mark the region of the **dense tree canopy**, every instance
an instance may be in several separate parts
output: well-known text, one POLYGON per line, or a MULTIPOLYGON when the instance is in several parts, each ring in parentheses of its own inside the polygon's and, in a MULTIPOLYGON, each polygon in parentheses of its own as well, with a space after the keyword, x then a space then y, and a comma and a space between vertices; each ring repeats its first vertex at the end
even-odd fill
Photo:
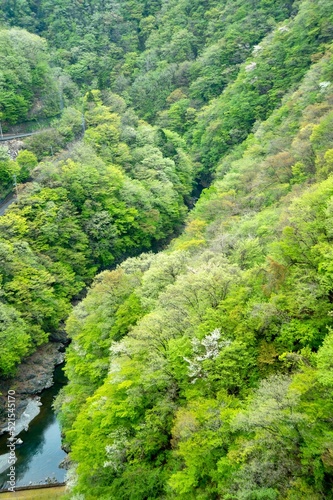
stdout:
POLYGON ((52 116, 58 114, 60 110, 59 95, 60 91, 57 80, 49 65, 49 57, 45 40, 24 30, 14 28, 9 30, 0 29, 0 56, 1 60, 0 79, 0 120, 4 125, 13 124, 34 118, 52 116))
POLYGON ((165 252, 156 255, 148 254, 127 260, 116 269, 98 276, 87 297, 72 313, 66 326, 73 341, 67 353, 67 372, 71 381, 57 403, 63 405, 62 420, 71 455, 78 464, 75 490, 90 498, 186 498, 250 498, 280 499, 332 498, 332 453, 330 331, 332 327, 331 235, 330 224, 333 184, 330 169, 331 84, 326 83, 332 74, 332 54, 329 49, 305 76, 302 82, 242 145, 223 158, 217 169, 216 180, 203 194, 188 218, 185 231, 165 252), (100 331, 105 327, 109 331, 107 336, 100 331))
POLYGON ((29 137, 14 160, 5 146, 0 149, 0 181, 3 194, 11 187, 13 176, 26 185, 19 188, 19 199, 0 220, 0 290, 1 376, 12 376, 18 363, 60 329, 65 320, 70 343, 65 357, 69 383, 56 400, 71 461, 69 498, 117 500, 172 499, 286 500, 333 499, 332 338, 333 90, 333 9, 330 1, 207 1, 171 0, 167 2, 132 0, 121 2, 23 1, 1 3, 1 35, 8 45, 0 49, 8 59, 0 86, 0 113, 8 124, 32 118, 38 107, 43 117, 62 112, 42 133, 29 137), (86 297, 73 307, 85 287, 89 287, 86 297))
MULTIPOLYGON (((37 341, 45 341, 48 334, 54 333, 70 310, 70 300, 80 292, 97 271, 166 239, 182 221, 186 212, 184 200, 190 196, 193 179, 193 169, 191 160, 185 149, 177 145, 177 136, 164 140, 174 149, 165 157, 159 146, 160 139, 156 129, 138 119, 118 97, 109 95, 110 105, 104 105, 99 90, 87 95, 85 118, 85 137, 68 152, 60 153, 56 160, 46 159, 37 166, 14 207, 0 219, 0 239, 5 246, 1 272, 2 299, 17 308, 31 327, 30 336, 26 335, 27 346, 33 347, 34 332, 38 330, 37 341), (116 112, 117 105, 122 107, 121 113, 116 112)), ((24 180, 37 163, 35 152, 41 159, 45 153, 45 143, 40 136, 34 136, 26 142, 29 149, 20 151, 15 161, 9 159, 4 149, 4 181, 11 181, 13 171, 24 180)), ((54 129, 66 142, 66 133, 75 134, 76 118, 75 112, 68 109, 54 129), (69 126, 65 126, 68 114, 73 115, 69 126)), ((18 361, 27 351, 16 349, 16 340, 13 329, 14 356, 18 361)))

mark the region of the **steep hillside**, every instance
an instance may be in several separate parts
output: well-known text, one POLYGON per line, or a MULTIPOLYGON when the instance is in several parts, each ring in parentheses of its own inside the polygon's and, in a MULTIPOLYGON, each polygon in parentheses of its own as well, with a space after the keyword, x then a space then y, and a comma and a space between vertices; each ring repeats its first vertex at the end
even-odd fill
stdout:
POLYGON ((18 33, 42 47, 39 35, 47 38, 50 56, 37 49, 44 70, 35 93, 35 65, 25 68, 26 84, 19 64, 13 65, 19 83, 8 92, 26 99, 25 111, 8 112, 7 123, 25 119, 46 88, 47 74, 61 74, 59 91, 50 94, 65 97, 63 115, 43 134, 30 138, 14 163, 1 151, 0 164, 8 183, 15 172, 28 182, 17 204, 0 220, 1 326, 0 375, 11 376, 20 360, 59 330, 67 317, 66 330, 73 343, 68 347, 66 369, 70 381, 56 402, 64 430, 64 443, 71 451, 70 498, 117 500, 169 499, 282 499, 333 499, 332 354, 332 308, 333 92, 333 8, 329 0, 270 1, 266 0, 241 1, 87 2, 21 0, 14 8, 11 2, 2 2, 1 22, 7 33, 18 33), (86 297, 72 310, 71 303, 93 281, 86 297), (170 242, 165 250, 155 254, 157 248, 170 242))
MULTIPOLYGON (((7 54, 12 77, 4 77, 6 119, 8 123, 32 117, 37 108, 46 115, 47 99, 42 92, 52 96, 55 108, 65 106, 60 119, 53 123, 52 128, 27 140, 25 150, 20 152, 15 162, 10 160, 5 149, 1 149, 0 170, 1 189, 4 194, 11 187, 14 175, 21 181, 33 178, 20 197, 19 203, 1 220, 4 258, 1 267, 4 306, 11 309, 4 311, 3 335, 7 345, 13 341, 12 353, 0 366, 3 375, 12 374, 18 361, 55 333, 71 309, 70 302, 93 277, 96 272, 141 251, 154 248, 180 228, 188 208, 193 205, 198 179, 205 183, 212 173, 204 165, 197 148, 201 118, 196 118, 197 112, 213 93, 199 99, 192 96, 191 84, 202 77, 200 68, 208 67, 204 55, 210 49, 219 53, 209 64, 210 71, 221 72, 224 66, 230 69, 230 89, 238 85, 236 77, 239 64, 268 30, 285 16, 298 14, 291 4, 259 2, 255 9, 229 3, 219 7, 221 19, 228 18, 228 23, 213 24, 211 5, 170 4, 170 10, 155 4, 114 5, 111 17, 106 5, 62 3, 51 8, 47 3, 24 2, 14 8, 5 1, 1 12, 4 25, 16 25, 33 30, 48 38, 51 57, 46 54, 47 47, 42 39, 16 28, 1 32, 10 41, 1 48, 7 54), (87 86, 99 83, 102 88, 100 71, 90 61, 88 70, 81 61, 86 49, 82 39, 89 38, 92 30, 96 33, 96 44, 89 44, 94 63, 101 64, 101 50, 108 59, 103 62, 103 70, 127 71, 130 76, 122 90, 117 85, 116 78, 109 73, 111 87, 120 90, 125 99, 107 90, 90 90, 81 98, 72 81, 57 68, 51 69, 48 63, 59 64, 75 79, 83 95, 87 86), (164 49, 170 42, 168 33, 181 36, 183 23, 191 30, 197 48, 191 52, 174 47, 175 56, 167 55, 164 49), (154 45, 155 63, 149 69, 148 81, 160 82, 151 95, 145 94, 146 62, 136 69, 129 65, 129 58, 142 56, 142 61, 149 60, 154 45), (193 75, 180 89, 178 79, 170 86, 161 67, 183 74, 186 65, 188 75, 193 74, 188 67, 195 64, 193 75), (249 39, 235 60, 230 57, 239 41, 239 31, 246 28, 249 39), (12 314, 21 326, 22 335, 16 337, 7 314, 12 314), (140 120, 126 101, 131 103, 141 116, 157 118, 154 126, 140 120), (156 19, 142 42, 143 24, 156 19), (134 50, 128 43, 128 29, 137 40, 134 50), (77 59, 70 58, 65 64, 64 50, 77 54, 77 59), (75 77, 76 66, 80 64, 83 80, 75 77), (6 102, 9 95, 18 101, 13 108, 6 102), (114 61, 111 48, 116 45, 120 52, 114 61), (255 19, 260 20, 260 30, 252 30, 255 19), (140 100, 143 95, 145 105, 158 107, 144 110, 140 100), (105 20, 110 18, 110 24, 107 38, 105 20), (37 161, 45 158, 44 162, 33 171, 37 161), (58 79, 50 80, 51 75, 58 75, 58 79), (25 111, 18 106, 23 101, 25 111), (86 14, 91 7, 93 16, 86 14), (184 117, 191 117, 188 125, 184 117), (56 159, 50 155, 61 154, 56 159), (30 56, 23 56, 28 49, 30 56)), ((312 51, 317 49, 317 41, 308 39, 312 51)), ((317 13, 318 30, 323 30, 322 19, 317 13)))
MULTIPOLYGON (((35 168, 32 181, 27 183, 17 202, 0 220, 1 276, 3 319, 1 328, 3 347, 0 357, 0 371, 2 375, 12 375, 18 361, 55 333, 70 311, 72 298, 78 295, 98 270, 112 265, 128 256, 150 248, 169 237, 182 222, 186 213, 185 201, 191 194, 194 169, 185 147, 177 136, 166 138, 163 143, 175 151, 166 157, 158 146, 159 136, 154 128, 139 120, 120 98, 110 94, 108 105, 103 104, 99 91, 93 91, 87 97, 85 104, 85 139, 72 144, 70 151, 61 152, 55 160, 47 159, 35 168)), ((77 111, 68 107, 54 132, 65 141, 81 129, 82 115, 77 111)), ((36 166, 37 160, 30 150, 21 151, 16 161, 2 162, 15 169, 32 161, 36 166)), ((42 144, 51 145, 43 133, 29 140, 29 148, 38 153, 42 144)))
POLYGON ((0 78, 0 119, 3 129, 18 122, 59 115, 61 104, 60 85, 56 73, 50 68, 46 41, 24 30, 14 28, 9 30, 0 29, 0 57, 1 61, 0 78))
POLYGON ((123 2, 111 1, 98 1, 42 0, 37 3, 32 0, 24 0, 14 6, 8 1, 2 2, 1 20, 6 25, 23 27, 44 37, 51 42, 53 60, 60 65, 81 85, 96 86, 100 89, 109 88, 118 93, 130 94, 136 108, 151 113, 165 104, 165 99, 173 88, 191 86, 191 98, 207 101, 211 97, 219 95, 225 84, 237 75, 237 66, 251 53, 251 47, 260 41, 276 24, 297 12, 297 2, 281 0, 276 1, 256 0, 249 2, 238 1, 216 2, 187 1, 127 0, 123 2), (133 89, 129 89, 134 81, 133 89))
MULTIPOLYGON (((98 276, 87 296, 71 315, 66 328, 73 341, 67 353, 67 371, 70 383, 59 400, 67 443, 72 449, 71 458, 79 464, 74 475, 75 490, 88 498, 270 499, 333 498, 332 455, 332 342, 331 209, 333 190, 332 172, 333 56, 328 43, 307 60, 315 61, 308 71, 285 72, 285 83, 278 76, 283 66, 272 67, 269 73, 267 55, 279 51, 286 40, 294 40, 311 21, 304 22, 309 3, 303 2, 297 17, 264 40, 254 56, 242 66, 237 79, 201 117, 205 138, 210 128, 221 143, 224 115, 244 125, 244 135, 252 120, 240 114, 243 104, 240 87, 246 96, 251 81, 258 82, 262 70, 280 90, 273 107, 280 101, 284 88, 289 91, 277 108, 271 112, 269 96, 264 99, 266 118, 238 147, 228 143, 229 154, 217 154, 216 181, 203 194, 188 219, 185 231, 166 251, 156 255, 144 254, 98 276), (215 130, 210 120, 212 111, 222 121, 215 130)), ((252 89, 251 103, 255 104, 261 91, 252 89)), ((322 11, 316 19, 327 27, 322 11)), ((318 30, 312 50, 317 51, 318 30)), ((290 41, 291 52, 300 50, 290 41)), ((296 58, 295 67, 305 63, 296 58)))

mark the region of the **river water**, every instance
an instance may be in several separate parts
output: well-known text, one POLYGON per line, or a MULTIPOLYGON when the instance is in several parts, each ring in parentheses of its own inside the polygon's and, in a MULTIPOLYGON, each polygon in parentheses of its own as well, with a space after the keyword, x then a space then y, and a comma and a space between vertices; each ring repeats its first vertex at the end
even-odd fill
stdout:
MULTIPOLYGON (((53 401, 62 386, 66 384, 66 379, 63 373, 62 366, 58 366, 55 370, 54 379, 54 384, 50 389, 44 390, 41 396, 41 410, 38 416, 30 423, 28 431, 21 432, 18 437, 22 439, 23 444, 16 448, 17 461, 15 466, 16 470, 16 486, 25 486, 31 484, 45 483, 46 478, 50 478, 55 479, 59 482, 63 482, 65 478, 65 470, 59 467, 60 462, 66 457, 66 453, 61 449, 61 440, 60 427, 55 414, 52 408, 53 401)), ((8 452, 7 443, 7 438, 5 435, 0 437, 0 455, 4 454, 8 452)), ((0 488, 4 489, 8 488, 6 484, 8 471, 4 471, 0 476, 0 488)))

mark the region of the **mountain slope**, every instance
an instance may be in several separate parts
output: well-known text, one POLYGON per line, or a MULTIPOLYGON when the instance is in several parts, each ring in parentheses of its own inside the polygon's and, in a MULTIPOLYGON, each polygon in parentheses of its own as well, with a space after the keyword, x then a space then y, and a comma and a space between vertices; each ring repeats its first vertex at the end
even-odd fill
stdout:
MULTIPOLYGON (((332 178, 332 88, 333 65, 332 49, 327 43, 311 58, 315 61, 309 70, 287 75, 288 86, 282 81, 280 88, 289 92, 275 110, 271 111, 269 98, 265 97, 266 119, 239 145, 228 144, 229 155, 218 153, 215 160, 216 180, 202 195, 189 217, 185 231, 166 251, 156 255, 144 254, 98 276, 86 299, 73 311, 67 323, 67 330, 72 340, 67 356, 67 372, 71 381, 59 400, 67 443, 72 449, 71 456, 77 465, 74 491, 88 498, 231 498, 274 498, 279 499, 332 498, 332 429, 330 415, 332 410, 331 319, 332 286, 331 265, 332 242, 330 224, 333 189, 332 178)), ((230 120, 241 120, 237 97, 232 107, 229 96, 242 86, 247 92, 248 65, 254 78, 256 68, 249 59, 241 69, 237 81, 223 93, 213 111, 221 121, 228 108, 230 120)), ((300 28, 296 17, 286 32, 279 29, 263 42, 263 55, 282 49, 281 37, 297 38, 300 28)), ((211 123, 210 108, 202 114, 202 130, 211 123)), ((301 22, 311 3, 303 2, 299 11, 301 22)), ((317 20, 328 30, 322 11, 317 20)), ((257 66, 270 63, 261 54, 257 66)), ((221 129, 216 128, 216 138, 221 138, 221 129)), ((278 67, 274 84, 279 85, 278 67)), ((291 50, 300 50, 290 42, 291 50)))
MULTIPOLYGON (((21 359, 56 333, 69 313, 66 329, 72 342, 67 352, 66 371, 70 382, 56 402, 63 425, 65 445, 71 449, 70 497, 92 499, 312 499, 333 498, 332 383, 332 231, 333 9, 329 0, 225 2, 111 2, 23 1, 13 9, 10 2, 3 2, 1 24, 26 28, 49 40, 51 64, 62 69, 50 70, 46 54, 39 53, 47 73, 61 74, 69 89, 64 112, 51 131, 29 139, 16 163, 2 155, 1 165, 9 180, 13 172, 21 172, 23 181, 32 175, 17 204, 0 220, 1 324, 2 351, 0 358, 1 376, 11 376, 21 359), (187 219, 185 229, 163 252, 139 254, 166 243, 187 219), (71 303, 100 269, 87 295, 71 312, 71 303), (186 219, 186 212, 203 186, 207 186, 186 219)), ((25 112, 8 112, 7 122, 24 119, 33 103, 34 70, 28 67, 26 83, 15 87, 18 94, 31 90, 25 112)), ((45 46, 37 36, 20 31, 23 38, 45 46)), ((47 85, 41 78, 40 91, 47 85)))
POLYGON ((2 63, 0 75, 0 120, 4 127, 19 122, 58 115, 60 111, 60 89, 57 76, 52 70, 49 63, 49 57, 45 40, 24 30, 14 28, 9 30, 0 30, 0 55, 2 63))

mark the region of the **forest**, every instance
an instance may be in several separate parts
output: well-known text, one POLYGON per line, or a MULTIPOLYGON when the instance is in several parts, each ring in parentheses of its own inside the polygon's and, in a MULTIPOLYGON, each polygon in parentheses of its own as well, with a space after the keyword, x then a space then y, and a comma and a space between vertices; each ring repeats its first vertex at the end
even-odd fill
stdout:
POLYGON ((0 197, 12 191, 13 175, 19 181, 19 198, 0 219, 0 375, 4 380, 14 376, 19 363, 65 328, 70 342, 66 352, 66 374, 69 381, 55 402, 70 460, 67 498, 75 500, 221 500, 333 500, 333 6, 330 0, 143 0, 53 0, 3 0, 0 5, 0 121, 5 132, 17 127, 48 122, 43 131, 24 140, 14 159, 0 142, 0 197))

